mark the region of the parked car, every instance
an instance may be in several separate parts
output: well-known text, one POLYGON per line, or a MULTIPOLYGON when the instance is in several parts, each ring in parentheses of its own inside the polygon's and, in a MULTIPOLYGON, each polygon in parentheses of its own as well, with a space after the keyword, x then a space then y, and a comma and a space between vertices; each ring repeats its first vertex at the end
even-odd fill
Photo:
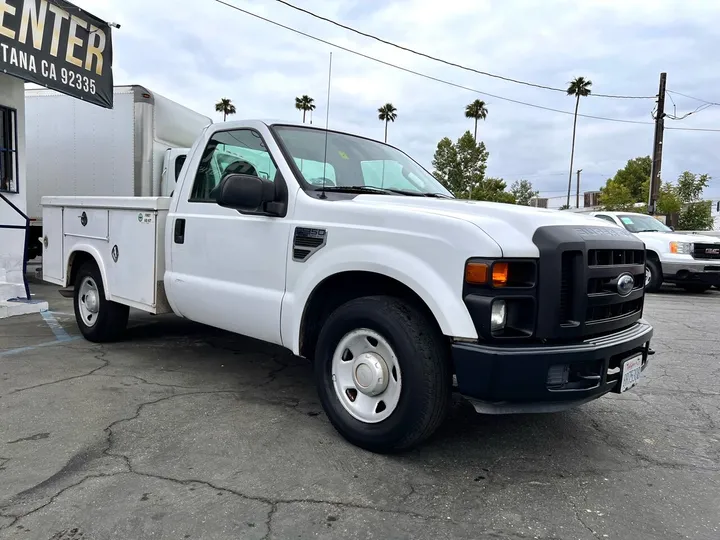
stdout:
POLYGON ((593 212, 589 214, 626 229, 645 242, 647 253, 645 280, 646 291, 650 292, 657 291, 663 283, 673 283, 690 292, 703 292, 714 286, 720 286, 720 238, 706 235, 676 232, 652 216, 644 214, 627 212, 593 212))
POLYGON ((86 339, 97 342, 117 340, 126 328, 129 306, 153 313, 173 312, 182 317, 282 346, 312 361, 321 404, 331 423, 348 441, 376 452, 409 449, 430 436, 445 418, 453 389, 468 399, 480 413, 555 412, 634 387, 648 362, 653 327, 643 319, 645 254, 643 243, 629 232, 590 217, 513 205, 455 199, 433 176, 403 152, 387 144, 354 135, 298 124, 240 121, 209 125, 193 146, 171 197, 43 197, 45 224, 43 277, 74 298, 76 321, 86 339))

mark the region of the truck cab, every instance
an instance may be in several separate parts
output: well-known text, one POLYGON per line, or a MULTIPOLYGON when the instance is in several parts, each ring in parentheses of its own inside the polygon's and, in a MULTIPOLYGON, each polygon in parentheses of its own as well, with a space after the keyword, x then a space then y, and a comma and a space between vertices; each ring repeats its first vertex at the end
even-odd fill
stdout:
POLYGON ((659 290, 663 283, 672 283, 690 292, 704 292, 714 286, 720 286, 720 239, 710 236, 677 232, 652 216, 646 214, 627 212, 607 212, 591 212, 590 215, 616 225, 632 233, 645 243, 647 251, 647 260, 645 278, 645 288, 649 293, 659 290))
POLYGON ((44 214, 57 224, 44 246, 53 263, 43 265, 44 276, 74 297, 77 324, 86 339, 99 342, 121 339, 130 306, 154 313, 173 312, 178 316, 282 346, 313 363, 319 398, 332 425, 350 442, 373 451, 388 452, 411 448, 431 436, 446 416, 453 391, 465 396, 480 413, 551 412, 577 406, 609 393, 631 390, 648 364, 653 327, 643 319, 645 254, 644 244, 629 231, 590 217, 504 204, 455 199, 430 173, 398 148, 359 136, 298 124, 249 120, 210 125, 193 145, 171 198, 44 198, 44 214))

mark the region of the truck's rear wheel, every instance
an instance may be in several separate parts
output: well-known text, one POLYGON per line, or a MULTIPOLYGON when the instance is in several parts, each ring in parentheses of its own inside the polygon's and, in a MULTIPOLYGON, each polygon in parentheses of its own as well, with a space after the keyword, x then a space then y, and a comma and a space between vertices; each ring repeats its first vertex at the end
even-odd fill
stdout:
POLYGON ((121 337, 127 326, 129 311, 128 306, 109 301, 105 297, 104 287, 101 274, 95 262, 89 261, 82 265, 76 276, 74 292, 74 306, 76 321, 82 334, 87 340, 100 343, 114 341, 121 337))
POLYGON ((346 303, 333 312, 323 326, 319 336, 315 361, 315 376, 321 402, 333 426, 351 443, 371 451, 388 452, 409 449, 429 437, 444 420, 450 403, 451 379, 447 346, 441 333, 421 312, 402 300, 390 297, 379 296, 360 298, 346 303))

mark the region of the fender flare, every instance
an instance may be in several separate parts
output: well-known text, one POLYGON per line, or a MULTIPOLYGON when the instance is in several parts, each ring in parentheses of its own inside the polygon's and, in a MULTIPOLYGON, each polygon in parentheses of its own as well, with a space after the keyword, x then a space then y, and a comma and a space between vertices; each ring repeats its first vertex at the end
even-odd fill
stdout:
POLYGON ((82 252, 92 256, 100 271, 103 283, 103 288, 105 292, 105 296, 107 300, 112 300, 113 296, 109 291, 107 274, 103 259, 98 249, 92 245, 79 243, 74 245, 72 249, 69 253, 65 262, 65 280, 66 286, 73 286, 73 283, 69 283, 70 275, 71 262, 78 253, 82 252))
POLYGON ((477 332, 467 309, 463 302, 460 288, 462 284, 458 281, 458 290, 454 290, 438 273, 421 259, 406 252, 375 245, 353 245, 334 249, 323 254, 319 252, 311 260, 317 258, 309 268, 299 274, 299 278, 292 288, 288 288, 283 300, 281 320, 282 343, 296 354, 300 353, 300 337, 303 319, 308 301, 313 293, 326 279, 344 272, 368 272, 391 278, 405 285, 416 293, 432 313, 444 335, 472 339, 477 339, 477 332))

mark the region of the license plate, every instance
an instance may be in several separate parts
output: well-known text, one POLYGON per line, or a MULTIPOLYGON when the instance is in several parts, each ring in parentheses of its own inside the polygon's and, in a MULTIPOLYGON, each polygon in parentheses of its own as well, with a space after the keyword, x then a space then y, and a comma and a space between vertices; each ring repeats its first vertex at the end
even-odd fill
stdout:
POLYGON ((643 359, 642 355, 639 355, 626 360, 623 364, 621 384, 620 389, 620 393, 623 393, 636 385, 640 377, 642 370, 642 363, 643 359))

